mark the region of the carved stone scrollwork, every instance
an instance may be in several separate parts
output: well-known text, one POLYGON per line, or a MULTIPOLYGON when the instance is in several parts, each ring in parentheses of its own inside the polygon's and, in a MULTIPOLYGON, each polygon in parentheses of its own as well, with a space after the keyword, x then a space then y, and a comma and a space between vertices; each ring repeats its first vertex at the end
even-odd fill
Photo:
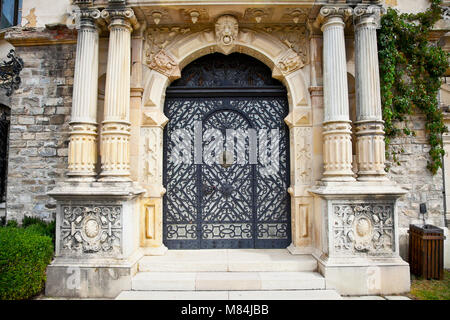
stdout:
POLYGON ((294 50, 290 49, 286 51, 286 52, 277 63, 278 68, 282 71, 282 73, 286 75, 303 67, 305 65, 304 64, 301 58, 294 50))
MULTIPOLYGON (((272 25, 270 26, 263 26, 261 29, 264 31, 277 38, 288 47, 291 56, 293 56, 292 50, 299 56, 300 60, 300 64, 299 68, 301 68, 309 62, 309 52, 308 31, 305 25, 296 25, 294 26, 290 25, 286 26, 282 25, 272 25)), ((287 52, 286 56, 289 55, 287 52)))
POLYGON ((336 253, 377 255, 391 253, 395 251, 394 234, 394 207, 393 203, 380 203, 376 202, 372 203, 363 203, 356 202, 352 203, 345 203, 333 204, 333 216, 334 214, 333 233, 334 249, 336 253))
POLYGON ((236 39, 239 31, 238 23, 237 19, 233 16, 229 15, 224 15, 219 17, 215 25, 215 29, 216 39, 218 47, 223 53, 227 54, 231 52, 234 48, 236 39))
POLYGON ((181 76, 181 72, 178 63, 163 49, 153 56, 152 59, 147 61, 148 66, 152 69, 166 75, 169 79, 173 80, 178 78, 181 76))
POLYGON ((60 229, 61 235, 60 249, 62 253, 75 254, 88 254, 107 255, 121 253, 122 229, 122 205, 96 205, 62 205, 62 220, 60 229))
POLYGON ((165 51, 166 46, 176 38, 177 36, 187 34, 191 30, 188 28, 171 27, 173 28, 152 28, 147 30, 145 49, 145 63, 151 68, 167 76, 172 80, 180 76, 180 71, 178 63, 165 51))

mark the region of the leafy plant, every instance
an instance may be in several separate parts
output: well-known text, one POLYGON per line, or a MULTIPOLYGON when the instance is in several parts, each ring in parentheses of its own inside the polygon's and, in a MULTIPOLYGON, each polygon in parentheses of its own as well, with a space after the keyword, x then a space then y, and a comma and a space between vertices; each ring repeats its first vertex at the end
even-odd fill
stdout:
POLYGON ((54 251, 51 237, 43 235, 37 230, 31 227, 26 228, 8 227, 0 227, 0 300, 27 299, 41 292, 44 286, 46 278, 45 270, 47 266, 51 261, 54 251))
POLYGON ((441 0, 430 0, 431 6, 424 12, 413 14, 400 13, 393 9, 389 8, 381 20, 381 26, 378 36, 381 92, 385 125, 386 156, 399 165, 397 153, 389 148, 393 138, 403 135, 414 136, 415 132, 408 125, 407 120, 417 109, 426 116, 426 128, 428 135, 428 141, 431 147, 429 152, 430 160, 427 167, 434 175, 442 165, 441 157, 446 153, 443 148, 441 134, 447 131, 439 105, 437 94, 442 84, 441 80, 448 66, 448 54, 439 47, 431 44, 428 40, 431 31, 434 25, 441 17, 441 0))
POLYGON ((25 228, 31 228, 39 232, 40 233, 49 237, 53 240, 53 244, 55 240, 55 232, 56 226, 55 221, 49 222, 47 222, 39 218, 35 217, 27 217, 26 215, 22 221, 22 227, 25 228))

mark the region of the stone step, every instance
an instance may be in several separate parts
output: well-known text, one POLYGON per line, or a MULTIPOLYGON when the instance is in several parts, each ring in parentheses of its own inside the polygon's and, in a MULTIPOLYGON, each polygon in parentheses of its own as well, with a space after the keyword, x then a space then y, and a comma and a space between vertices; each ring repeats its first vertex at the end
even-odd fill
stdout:
POLYGON ((278 291, 268 290, 266 291, 122 291, 116 298, 116 300, 340 300, 343 298, 334 290, 280 290, 278 291))
POLYGON ((142 272, 225 272, 229 271, 236 272, 311 272, 317 270, 317 261, 310 255, 292 255, 285 249, 272 249, 268 250, 260 249, 240 249, 238 250, 226 249, 224 250, 170 250, 163 256, 145 256, 139 261, 138 270, 142 272))
POLYGON ((181 291, 218 291, 275 290, 302 290, 325 289, 325 280, 319 273, 313 272, 139 272, 132 280, 132 290, 141 291, 168 291, 172 290, 181 291))

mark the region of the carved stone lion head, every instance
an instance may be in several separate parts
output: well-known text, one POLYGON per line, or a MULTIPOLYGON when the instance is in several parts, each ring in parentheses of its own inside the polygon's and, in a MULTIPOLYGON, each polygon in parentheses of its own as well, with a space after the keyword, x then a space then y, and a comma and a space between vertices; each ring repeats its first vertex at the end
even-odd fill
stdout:
POLYGON ((215 24, 215 28, 216 40, 219 47, 226 55, 231 52, 234 46, 238 33, 238 23, 237 19, 233 16, 229 15, 224 15, 219 17, 215 24))

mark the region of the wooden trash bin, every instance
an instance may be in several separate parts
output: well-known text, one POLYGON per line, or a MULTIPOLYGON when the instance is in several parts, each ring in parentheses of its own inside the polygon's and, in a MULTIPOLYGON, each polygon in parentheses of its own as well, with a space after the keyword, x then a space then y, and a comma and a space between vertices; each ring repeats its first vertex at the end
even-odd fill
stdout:
POLYGON ((409 261, 411 273, 417 276, 428 279, 437 279, 442 280, 444 276, 444 270, 443 266, 444 256, 444 241, 445 237, 442 229, 432 225, 428 225, 420 226, 411 224, 408 232, 409 234, 409 261))

